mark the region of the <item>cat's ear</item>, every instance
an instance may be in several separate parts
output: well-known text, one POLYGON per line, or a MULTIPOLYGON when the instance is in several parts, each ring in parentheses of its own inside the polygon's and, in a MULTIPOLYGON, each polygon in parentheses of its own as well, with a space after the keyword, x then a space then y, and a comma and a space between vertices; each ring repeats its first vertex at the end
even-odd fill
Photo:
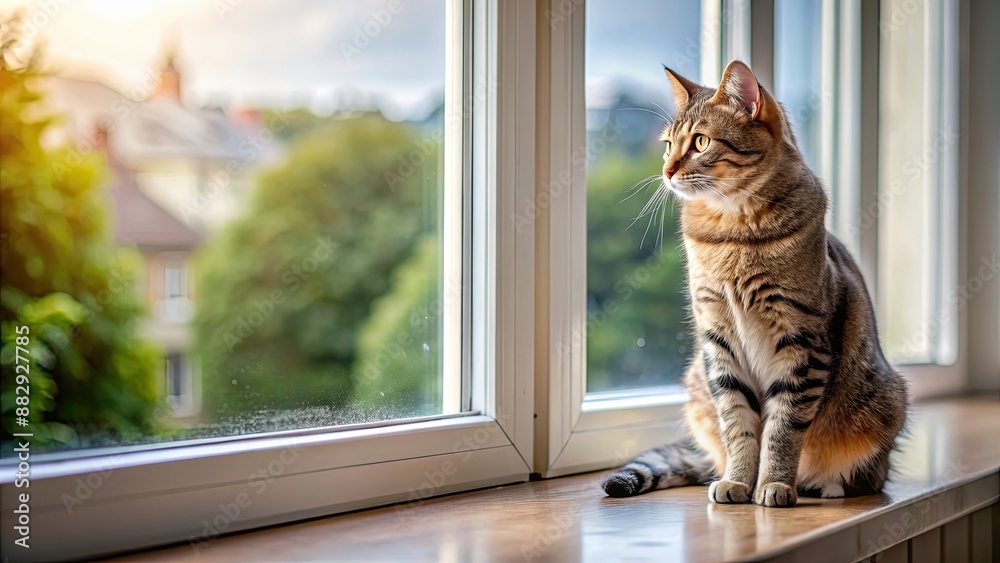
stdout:
POLYGON ((710 102, 731 103, 746 111, 752 119, 757 119, 764 104, 762 90, 749 67, 741 61, 733 60, 725 69, 720 86, 710 102))
POLYGON ((664 65, 664 70, 671 83, 675 105, 675 107, 678 111, 686 106, 690 98, 701 86, 685 78, 664 65))

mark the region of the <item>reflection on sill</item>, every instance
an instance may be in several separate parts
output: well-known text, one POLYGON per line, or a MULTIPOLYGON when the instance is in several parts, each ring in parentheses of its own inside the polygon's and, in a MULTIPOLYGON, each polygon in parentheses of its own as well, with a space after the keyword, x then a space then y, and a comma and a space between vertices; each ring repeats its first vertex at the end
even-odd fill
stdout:
POLYGON ((582 411, 587 412, 676 405, 687 403, 688 396, 684 388, 678 385, 595 393, 587 393, 582 406, 582 411))

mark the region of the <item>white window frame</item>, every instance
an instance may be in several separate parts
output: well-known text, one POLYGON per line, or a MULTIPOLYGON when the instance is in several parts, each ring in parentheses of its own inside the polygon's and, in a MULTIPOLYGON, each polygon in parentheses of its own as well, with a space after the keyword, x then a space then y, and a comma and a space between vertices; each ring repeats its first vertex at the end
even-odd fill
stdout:
POLYGON ((95 557, 175 542, 191 542, 196 551, 210 550, 213 535, 397 502, 402 520, 414 501, 452 492, 528 480, 532 462, 533 346, 534 230, 517 230, 507 218, 519 200, 530 199, 534 192, 534 65, 535 5, 525 1, 455 0, 448 2, 447 71, 452 96, 459 93, 462 119, 446 116, 446 207, 450 213, 461 212, 464 220, 445 223, 445 243, 466 259, 446 261, 446 277, 463 288, 461 313, 444 324, 449 341, 463 344, 446 350, 446 363, 462 380, 464 395, 452 397, 465 412, 441 417, 210 439, 32 457, 30 490, 15 488, 13 470, 0 474, 0 519, 6 544, 11 541, 18 492, 31 492, 32 549, 21 554, 32 560, 95 557))
MULTIPOLYGON (((579 155, 587 153, 585 113, 585 2, 572 2, 573 9, 561 11, 554 1, 540 3, 540 11, 558 14, 545 26, 539 26, 539 66, 548 71, 539 73, 539 144, 536 235, 537 319, 535 329, 539 336, 535 352, 535 370, 538 413, 535 430, 535 471, 545 478, 611 467, 642 451, 680 438, 682 410, 688 396, 680 385, 623 392, 588 394, 586 365, 587 289, 586 170, 579 155)), ((748 58, 750 14, 749 2, 738 0, 705 0, 702 4, 702 73, 707 76, 719 66, 724 55, 748 58)))

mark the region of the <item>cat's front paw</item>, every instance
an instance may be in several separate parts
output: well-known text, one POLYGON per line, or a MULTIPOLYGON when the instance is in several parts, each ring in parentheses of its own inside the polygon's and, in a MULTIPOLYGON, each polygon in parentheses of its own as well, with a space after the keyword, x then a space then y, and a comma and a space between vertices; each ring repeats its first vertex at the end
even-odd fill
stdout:
POLYGON ((755 503, 762 506, 771 507, 791 507, 795 505, 797 501, 797 493, 795 488, 786 484, 778 482, 773 482, 758 486, 755 496, 755 503))
POLYGON ((725 480, 721 480, 710 483, 709 492, 709 497, 712 502, 723 504, 747 503, 751 502, 752 489, 749 485, 735 481, 725 480))

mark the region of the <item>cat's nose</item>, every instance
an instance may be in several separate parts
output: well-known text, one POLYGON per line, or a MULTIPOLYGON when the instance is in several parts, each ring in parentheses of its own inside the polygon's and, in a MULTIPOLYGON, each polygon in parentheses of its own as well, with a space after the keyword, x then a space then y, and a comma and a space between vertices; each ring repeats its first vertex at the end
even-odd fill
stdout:
POLYGON ((663 171, 664 175, 669 179, 675 174, 678 168, 678 164, 673 162, 672 164, 668 164, 664 166, 663 171))

